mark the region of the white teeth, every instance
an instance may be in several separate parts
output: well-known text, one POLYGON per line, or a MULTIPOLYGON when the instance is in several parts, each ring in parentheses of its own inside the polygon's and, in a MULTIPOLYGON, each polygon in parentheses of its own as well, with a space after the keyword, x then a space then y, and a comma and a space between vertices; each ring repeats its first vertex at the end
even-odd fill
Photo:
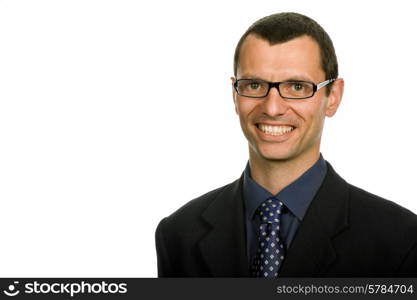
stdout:
POLYGON ((268 134, 275 136, 282 135, 291 131, 295 128, 291 126, 275 126, 260 124, 258 124, 258 128, 265 133, 268 134))

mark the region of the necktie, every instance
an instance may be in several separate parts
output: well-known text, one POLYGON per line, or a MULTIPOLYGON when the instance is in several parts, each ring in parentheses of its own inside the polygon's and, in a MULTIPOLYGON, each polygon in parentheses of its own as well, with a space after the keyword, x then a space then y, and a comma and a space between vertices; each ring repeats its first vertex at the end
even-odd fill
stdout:
POLYGON ((279 269, 285 256, 285 248, 280 236, 280 226, 281 212, 284 204, 280 201, 275 199, 268 199, 261 204, 258 209, 257 212, 261 219, 261 224, 259 229, 258 248, 251 270, 253 277, 264 277, 273 278, 277 277, 279 269))

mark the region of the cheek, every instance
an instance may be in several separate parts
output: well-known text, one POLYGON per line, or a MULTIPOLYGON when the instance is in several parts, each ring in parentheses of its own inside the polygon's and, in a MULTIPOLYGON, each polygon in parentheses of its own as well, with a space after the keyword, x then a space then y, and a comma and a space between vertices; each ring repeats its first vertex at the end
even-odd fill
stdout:
POLYGON ((236 101, 235 104, 236 111, 238 114, 241 120, 246 120, 250 118, 254 111, 255 107, 251 102, 247 101, 236 101))
POLYGON ((313 132, 319 130, 322 126, 325 114, 325 106, 321 101, 316 103, 301 103, 295 107, 294 106, 294 111, 302 121, 304 124, 306 132, 313 132))
POLYGON ((309 117, 310 121, 309 122, 309 128, 307 129, 314 140, 319 139, 321 136, 322 131, 324 123, 325 112, 325 108, 323 106, 319 106, 316 110, 310 112, 309 117))

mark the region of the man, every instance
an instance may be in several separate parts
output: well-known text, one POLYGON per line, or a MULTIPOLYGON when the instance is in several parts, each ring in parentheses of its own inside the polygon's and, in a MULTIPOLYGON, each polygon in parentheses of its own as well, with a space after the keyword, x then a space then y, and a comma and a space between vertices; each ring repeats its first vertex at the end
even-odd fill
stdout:
POLYGON ((344 83, 338 76, 338 66, 334 48, 329 36, 314 20, 296 13, 280 13, 256 21, 244 34, 236 47, 232 83, 234 102, 243 132, 249 143, 249 162, 240 179, 193 200, 160 222, 156 231, 156 244, 159 277, 233 277, 321 276, 369 277, 417 276, 417 216, 405 208, 353 186, 342 179, 320 153, 320 143, 325 118, 335 114, 342 98, 344 83))

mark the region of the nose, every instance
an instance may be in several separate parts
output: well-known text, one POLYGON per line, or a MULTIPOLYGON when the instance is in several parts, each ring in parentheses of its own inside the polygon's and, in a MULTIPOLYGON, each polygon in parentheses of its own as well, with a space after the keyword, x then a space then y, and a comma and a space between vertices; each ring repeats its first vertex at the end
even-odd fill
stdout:
POLYGON ((264 113, 271 117, 275 117, 276 116, 285 114, 289 107, 287 101, 279 95, 278 86, 277 88, 276 86, 271 88, 268 94, 265 98, 263 102, 263 109, 264 113))

